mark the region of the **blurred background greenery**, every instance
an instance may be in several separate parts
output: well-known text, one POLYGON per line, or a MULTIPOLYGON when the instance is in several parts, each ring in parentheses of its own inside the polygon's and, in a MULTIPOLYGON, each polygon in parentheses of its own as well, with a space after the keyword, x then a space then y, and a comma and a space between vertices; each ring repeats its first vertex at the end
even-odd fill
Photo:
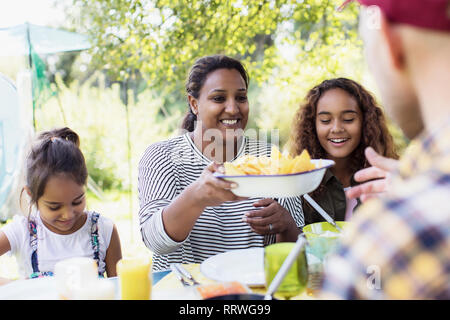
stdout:
MULTIPOLYGON (((326 78, 348 77, 360 82, 378 97, 377 91, 364 60, 361 41, 358 36, 358 6, 352 3, 342 13, 336 10, 343 0, 190 0, 67 0, 54 3, 67 16, 58 27, 87 35, 93 45, 90 50, 41 56, 46 64, 46 75, 52 90, 57 92, 36 110, 36 131, 67 125, 79 134, 93 184, 88 197, 88 206, 102 213, 111 215, 117 221, 133 221, 132 225, 121 228, 127 242, 140 243, 136 217, 138 209, 137 190, 137 166, 141 155, 149 144, 176 135, 187 106, 184 85, 188 70, 197 58, 211 54, 226 54, 242 60, 249 71, 251 82, 249 93, 250 113, 248 128, 267 130, 278 129, 280 146, 285 146, 289 136, 292 118, 308 90, 326 78)), ((23 62, 20 58, 0 60, 0 71, 14 79, 23 62)), ((407 142, 398 127, 388 123, 399 151, 403 150, 407 142)))

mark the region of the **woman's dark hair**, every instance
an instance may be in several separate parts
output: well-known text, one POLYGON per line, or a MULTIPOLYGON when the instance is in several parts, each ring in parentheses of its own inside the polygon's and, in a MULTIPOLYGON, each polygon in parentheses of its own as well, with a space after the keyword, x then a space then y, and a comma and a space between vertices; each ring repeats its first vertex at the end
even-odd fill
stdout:
POLYGON ((345 91, 355 99, 362 113, 362 122, 361 139, 359 144, 350 157, 350 168, 353 173, 359 170, 370 166, 365 156, 364 151, 366 147, 370 146, 378 153, 386 157, 398 159, 398 155, 395 150, 393 139, 389 132, 383 112, 377 105, 373 95, 355 81, 345 78, 336 78, 334 79, 326 80, 313 88, 307 94, 305 103, 301 105, 294 117, 290 142, 290 150, 293 155, 297 155, 301 153, 303 149, 307 149, 312 158, 317 159, 326 158, 326 152, 321 145, 318 139, 316 131, 316 119, 317 105, 320 98, 329 90, 338 88, 345 91))
MULTIPOLYGON (((247 89, 249 84, 249 77, 247 71, 240 61, 224 55, 214 55, 203 57, 197 60, 190 70, 186 83, 186 90, 187 94, 192 96, 197 99, 199 98, 200 91, 204 84, 209 73, 219 69, 236 69, 241 75, 245 83, 247 89)), ((188 111, 182 123, 182 128, 190 132, 194 131, 195 123, 197 116, 192 111, 188 101, 188 111)))
POLYGON ((32 146, 26 160, 26 185, 29 189, 31 198, 30 203, 30 209, 33 204, 37 204, 38 199, 43 195, 48 180, 53 176, 59 174, 63 174, 68 176, 80 185, 86 185, 88 174, 84 156, 79 148, 80 142, 78 135, 68 127, 64 128, 56 129, 40 133, 35 142, 32 146))

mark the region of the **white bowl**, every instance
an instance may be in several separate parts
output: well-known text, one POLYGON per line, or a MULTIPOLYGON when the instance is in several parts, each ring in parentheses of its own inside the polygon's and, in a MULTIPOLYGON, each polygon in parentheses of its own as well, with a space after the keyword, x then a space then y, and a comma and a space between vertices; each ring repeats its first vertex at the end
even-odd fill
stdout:
POLYGON ((322 167, 309 171, 289 174, 275 175, 249 175, 229 176, 216 173, 215 176, 237 183, 238 187, 231 190, 235 195, 243 197, 257 197, 274 198, 293 197, 302 195, 314 191, 320 184, 327 168, 332 167, 335 163, 334 161, 322 159, 313 159, 311 160, 318 168, 319 164, 322 167))

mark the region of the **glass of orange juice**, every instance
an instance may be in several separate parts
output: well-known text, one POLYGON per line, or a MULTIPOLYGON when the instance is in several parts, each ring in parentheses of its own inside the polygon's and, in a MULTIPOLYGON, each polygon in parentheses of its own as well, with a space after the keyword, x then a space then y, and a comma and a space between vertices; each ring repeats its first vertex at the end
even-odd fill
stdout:
POLYGON ((149 300, 151 296, 152 279, 151 268, 151 257, 147 256, 138 256, 134 257, 125 257, 117 262, 117 269, 122 300, 149 300))

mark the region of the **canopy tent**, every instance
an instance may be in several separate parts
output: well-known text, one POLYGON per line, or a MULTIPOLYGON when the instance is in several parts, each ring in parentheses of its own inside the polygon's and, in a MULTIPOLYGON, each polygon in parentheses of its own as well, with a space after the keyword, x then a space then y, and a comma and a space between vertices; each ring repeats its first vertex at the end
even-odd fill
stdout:
MULTIPOLYGON (((26 76, 23 77, 22 82, 31 82, 21 87, 29 87, 30 100, 32 105, 33 124, 33 128, 36 129, 35 110, 51 96, 58 93, 51 88, 50 84, 45 74, 45 64, 39 56, 41 54, 49 54, 61 52, 76 51, 82 50, 90 48, 90 44, 86 36, 63 30, 26 23, 25 24, 7 28, 0 28, 0 56, 13 56, 22 55, 26 56, 29 68, 26 76)), ((98 188, 93 180, 89 177, 88 182, 88 188, 100 197, 102 196, 101 192, 98 188)), ((130 182, 131 180, 131 157, 129 137, 128 108, 126 108, 127 115, 128 141, 128 159, 130 170, 130 182)), ((7 144, 16 148, 20 148, 20 144, 12 140, 6 140, 7 144)), ((132 188, 130 185, 130 210, 133 215, 132 204, 132 188)), ((9 218, 14 213, 9 210, 3 217, 9 218)), ((17 194, 17 188, 12 189, 9 186, 10 194, 17 194)), ((0 187, 3 182, 3 177, 0 175, 0 187)), ((19 132, 17 135, 27 137, 27 135, 19 132)), ((16 166, 16 173, 20 172, 20 168, 16 166)), ((2 109, 6 108, 6 104, 0 106, 2 109)), ((21 96, 23 94, 22 90, 18 90, 21 96)), ((2 137, 3 132, 0 132, 0 140, 2 137)), ((62 106, 60 105, 61 111, 64 115, 62 106)), ((2 218, 2 212, 0 211, 0 218, 2 218)), ((30 109, 29 106, 22 109, 30 109)), ((5 196, 9 195, 5 191, 5 196)), ((0 209, 2 205, 0 201, 0 209)))
MULTIPOLYGON (((31 135, 28 116, 30 107, 32 105, 33 125, 36 129, 35 118, 35 109, 41 105, 48 98, 56 93, 51 87, 45 73, 45 64, 38 54, 50 54, 62 52, 83 50, 89 48, 90 44, 86 36, 64 30, 27 23, 21 25, 5 28, 0 28, 0 57, 17 56, 23 56, 27 58, 28 69, 19 71, 17 80, 18 90, 11 81, 2 76, 0 80, 0 193, 0 220, 6 220, 14 215, 19 203, 17 195, 21 189, 23 168, 21 167, 23 154, 30 139, 31 135)), ((97 193, 90 178, 89 186, 97 193)))
POLYGON ((23 153, 27 138, 26 128, 17 90, 12 81, 0 74, 0 168, 0 219, 3 220, 15 213, 14 211, 18 208, 17 192, 10 192, 20 183, 23 161, 23 153))
POLYGON ((54 28, 25 23, 17 26, 5 28, 0 28, 0 42, 3 46, 0 50, 0 56, 30 55, 30 43, 38 54, 47 54, 61 52, 82 50, 90 48, 90 44, 86 36, 82 35, 76 33, 54 28))
POLYGON ((33 127, 36 128, 35 111, 47 98, 58 93, 51 89, 48 81, 45 75, 45 65, 38 54, 49 54, 61 52, 76 51, 82 50, 90 48, 90 44, 86 36, 64 30, 44 26, 40 26, 28 23, 16 26, 5 28, 0 28, 0 42, 2 45, 0 49, 0 56, 12 56, 23 55, 27 56, 29 69, 32 70, 32 101, 33 127))

